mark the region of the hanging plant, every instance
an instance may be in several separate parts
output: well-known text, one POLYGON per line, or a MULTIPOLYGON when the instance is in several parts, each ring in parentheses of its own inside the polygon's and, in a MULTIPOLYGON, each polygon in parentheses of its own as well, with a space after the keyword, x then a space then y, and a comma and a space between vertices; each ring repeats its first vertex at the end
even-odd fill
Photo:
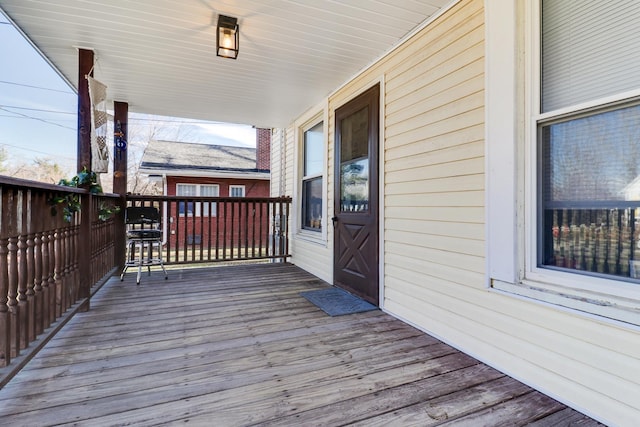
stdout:
MULTIPOLYGON (((87 189, 92 194, 100 194, 104 191, 98 181, 98 177, 96 173, 92 171, 88 171, 85 167, 82 171, 70 179, 61 179, 58 184, 63 186, 81 188, 87 189)), ((71 222, 75 213, 81 211, 80 195, 71 193, 66 195, 54 197, 49 200, 51 207, 51 212, 53 216, 57 215, 59 205, 64 205, 63 210, 63 217, 66 222, 71 222)), ((111 215, 120 211, 120 207, 113 205, 108 206, 104 202, 100 202, 98 209, 98 218, 104 222, 111 217, 111 215)))

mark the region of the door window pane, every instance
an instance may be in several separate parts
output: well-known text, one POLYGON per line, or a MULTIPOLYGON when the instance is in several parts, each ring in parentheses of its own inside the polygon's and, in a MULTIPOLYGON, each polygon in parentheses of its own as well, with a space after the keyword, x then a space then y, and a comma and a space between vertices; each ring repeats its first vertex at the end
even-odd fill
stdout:
POLYGON ((340 204, 342 212, 357 212, 369 210, 369 179, 368 108, 364 108, 341 120, 340 138, 340 204))

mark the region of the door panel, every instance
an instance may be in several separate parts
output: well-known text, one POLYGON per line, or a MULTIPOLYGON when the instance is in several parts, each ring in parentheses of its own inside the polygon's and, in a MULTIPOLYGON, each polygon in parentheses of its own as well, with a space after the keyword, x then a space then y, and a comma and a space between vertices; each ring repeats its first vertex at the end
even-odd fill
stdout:
POLYGON ((351 292, 377 305, 379 296, 378 256, 378 179, 379 89, 377 85, 336 110, 336 127, 335 142, 336 164, 334 218, 334 284, 351 292))

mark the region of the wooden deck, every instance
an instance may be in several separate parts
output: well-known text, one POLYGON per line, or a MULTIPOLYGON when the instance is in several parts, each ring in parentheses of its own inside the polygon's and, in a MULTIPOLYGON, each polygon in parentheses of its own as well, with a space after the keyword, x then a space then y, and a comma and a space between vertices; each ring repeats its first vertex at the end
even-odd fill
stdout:
POLYGON ((167 282, 159 271, 143 277, 140 287, 135 285, 135 272, 128 273, 123 283, 111 279, 92 300, 92 311, 76 315, 50 343, 0 392, 0 424, 15 426, 73 425, 190 425, 201 426, 272 425, 320 426, 343 425, 387 426, 392 425, 533 425, 537 426, 598 425, 595 421, 514 380, 443 343, 379 311, 330 318, 299 295, 300 291, 324 288, 328 284, 289 264, 259 264, 239 266, 170 270, 167 282))

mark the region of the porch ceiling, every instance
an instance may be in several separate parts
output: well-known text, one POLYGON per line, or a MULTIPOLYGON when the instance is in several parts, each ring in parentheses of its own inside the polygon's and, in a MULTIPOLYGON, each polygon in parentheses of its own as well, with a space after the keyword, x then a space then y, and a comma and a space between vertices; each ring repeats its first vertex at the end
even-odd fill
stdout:
POLYGON ((0 0, 0 7, 73 87, 77 87, 78 47, 94 49, 96 57, 94 76, 108 85, 108 99, 129 102, 129 111, 208 120, 251 124, 262 127, 282 127, 382 55, 451 0, 352 0, 348 1, 326 0, 109 0, 0 0), (237 60, 218 58, 215 53, 215 26, 218 14, 237 17, 240 25, 240 52, 237 60))

